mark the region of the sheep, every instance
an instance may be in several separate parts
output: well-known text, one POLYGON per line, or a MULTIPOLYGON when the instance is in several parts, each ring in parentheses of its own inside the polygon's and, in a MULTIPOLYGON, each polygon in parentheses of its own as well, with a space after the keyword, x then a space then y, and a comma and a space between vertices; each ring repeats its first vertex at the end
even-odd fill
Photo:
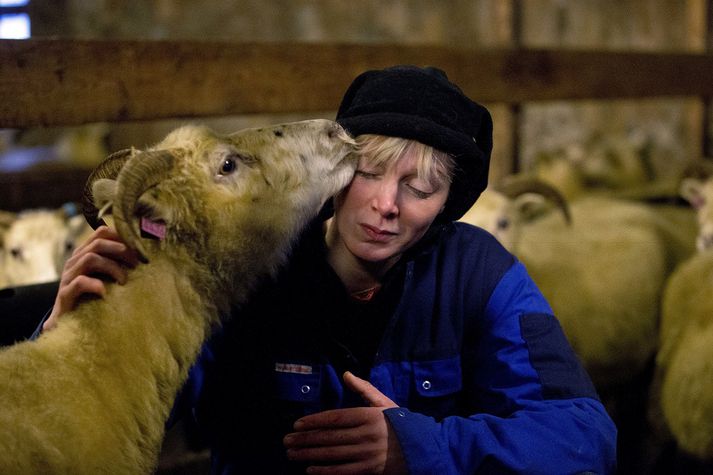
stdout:
POLYGON ((713 463, 713 396, 710 389, 710 383, 713 378, 713 251, 708 232, 713 228, 713 217, 710 213, 710 207, 713 200, 713 177, 706 180, 699 178, 684 180, 681 185, 681 193, 684 198, 689 199, 698 210, 707 209, 708 213, 699 214, 700 233, 697 239, 698 252, 678 267, 668 281, 663 295, 662 318, 659 335, 661 347, 656 359, 656 400, 668 431, 683 452, 709 464, 713 463))
MULTIPOLYGON (((549 213, 524 225, 521 212, 512 213, 518 206, 518 201, 501 194, 501 202, 511 202, 510 207, 501 207, 494 218, 479 200, 465 216, 481 214, 480 219, 493 223, 510 222, 510 228, 521 227, 519 232, 510 234, 501 242, 523 262, 558 316, 566 334, 598 388, 620 384, 640 373, 654 356, 660 295, 666 278, 677 262, 694 252, 688 240, 695 232, 695 220, 690 210, 671 207, 652 208, 644 204, 599 196, 576 199, 569 204, 570 223, 557 213, 549 213)), ((484 227, 499 238, 500 230, 484 227)), ((489 194, 497 194, 491 188, 489 194)))
POLYGON ((668 212, 681 224, 675 227, 646 205, 612 199, 592 197, 571 204, 572 226, 564 227, 560 220, 547 216, 533 223, 524 230, 518 254, 558 315, 567 336, 599 388, 624 383, 642 372, 655 354, 660 295, 666 278, 677 260, 693 251, 683 244, 679 235, 692 234, 692 217, 687 218, 685 210, 668 212))
POLYGON ((556 188, 569 200, 583 196, 595 194, 633 199, 644 199, 649 197, 665 195, 675 197, 677 193, 677 177, 683 164, 667 161, 667 174, 658 169, 651 155, 651 143, 644 133, 633 131, 625 135, 620 134, 594 135, 582 144, 573 144, 547 152, 540 152, 534 158, 528 174, 556 188))
POLYGON ((0 251, 3 256, 0 260, 5 278, 2 286, 17 286, 44 283, 58 280, 65 261, 69 257, 76 246, 80 244, 89 236, 91 229, 83 216, 72 211, 75 207, 71 202, 58 209, 33 209, 20 212, 7 226, 0 240, 0 251))
MULTIPOLYGON (((108 159, 109 172, 101 167, 89 178, 88 193, 104 214, 110 207, 116 230, 146 263, 132 270, 125 285, 108 285, 104 298, 87 300, 62 317, 56 328, 41 335, 36 341, 21 342, 0 352, 0 453, 0 473, 140 474, 153 471, 173 400, 209 331, 234 307, 241 305, 261 280, 270 277, 287 258, 291 244, 328 198, 347 185, 354 173, 353 141, 334 121, 312 120, 221 135, 203 127, 185 126, 169 134, 162 142, 145 151, 128 150, 108 159), (109 178, 118 170, 116 181, 109 178)), ((94 222, 96 215, 91 211, 86 218, 94 222)))
POLYGON ((683 198, 690 203, 697 213, 699 227, 699 231, 696 243, 696 248, 700 251, 713 247, 713 162, 709 161, 700 161, 692 164, 684 171, 684 175, 680 186, 680 193, 683 198))
MULTIPOLYGON (((661 294, 665 280, 675 265, 693 253, 693 237, 696 233, 695 216, 691 209, 674 206, 652 206, 637 202, 599 196, 582 196, 569 202, 570 223, 558 213, 549 213, 534 221, 529 219, 531 213, 513 212, 516 207, 503 207, 499 217, 480 216, 494 224, 504 220, 511 223, 510 229, 520 227, 520 235, 507 246, 521 260, 551 305, 572 345, 591 377, 605 406, 619 428, 619 466, 622 473, 630 473, 649 462, 640 455, 649 452, 645 444, 649 441, 641 434, 647 434, 646 403, 656 349, 661 294)), ((513 201, 512 197, 501 195, 501 202, 513 201)), ((486 215, 489 210, 480 208, 480 213, 486 215)), ((478 201, 471 212, 478 212, 478 201)), ((497 194, 493 189, 484 193, 497 194)))
POLYGON ((516 253, 523 224, 545 211, 550 203, 557 207, 561 212, 565 222, 569 224, 571 220, 568 203, 564 196, 556 189, 543 181, 528 179, 522 179, 513 176, 504 178, 502 183, 498 187, 489 186, 482 193, 474 205, 458 220, 482 228, 492 233, 502 245, 512 252, 516 253))
POLYGON ((663 296, 662 321, 660 330, 661 348, 657 356, 657 372, 661 373, 660 403, 665 422, 680 449, 700 459, 713 461, 713 397, 710 390, 710 383, 713 378, 713 293, 713 250, 707 249, 698 253, 680 266, 669 279, 663 296))

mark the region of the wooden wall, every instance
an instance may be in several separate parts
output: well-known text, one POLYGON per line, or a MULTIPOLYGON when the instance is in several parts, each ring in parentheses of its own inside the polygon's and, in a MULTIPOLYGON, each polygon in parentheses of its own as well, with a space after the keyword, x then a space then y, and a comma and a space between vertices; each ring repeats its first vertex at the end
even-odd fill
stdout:
MULTIPOLYGON (((361 70, 398 63, 439 65, 475 99, 485 102, 495 117, 495 137, 491 177, 494 181, 518 168, 527 168, 535 154, 598 134, 635 130, 650 135, 653 146, 670 163, 682 163, 710 154, 710 95, 711 59, 709 51, 710 0, 446 0, 412 0, 341 2, 326 0, 217 0, 199 8, 188 0, 61 1, 31 3, 34 39, 27 41, 0 41, 0 126, 20 130, 23 136, 96 122, 110 123, 107 151, 131 145, 145 146, 180 121, 198 120, 228 128, 311 117, 332 117, 345 87, 361 70)), ((55 204, 61 197, 52 195, 52 180, 75 187, 69 173, 57 166, 52 171, 34 170, 0 175, 0 210, 55 204), (43 176, 48 185, 38 185, 43 176)))

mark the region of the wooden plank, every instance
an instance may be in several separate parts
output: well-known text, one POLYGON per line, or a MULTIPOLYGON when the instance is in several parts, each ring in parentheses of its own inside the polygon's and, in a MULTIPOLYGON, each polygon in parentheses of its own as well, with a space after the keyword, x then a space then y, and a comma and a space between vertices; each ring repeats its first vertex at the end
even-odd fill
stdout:
POLYGON ((119 41, 52 39, 0 40, 0 127, 22 127, 42 125, 71 125, 101 121, 135 121, 166 118, 219 116, 255 113, 282 113, 336 110, 342 94, 352 79, 363 70, 402 63, 439 66, 473 98, 485 102, 516 103, 541 100, 606 99, 688 95, 710 97, 713 93, 713 54, 644 53, 556 50, 490 50, 482 51, 424 46, 321 44, 255 44, 185 41, 119 41))
POLYGON ((91 170, 84 170, 58 165, 51 166, 40 166, 31 169, 15 172, 0 172, 0 209, 7 211, 18 211, 31 208, 57 208, 70 201, 80 202, 85 183, 91 170))

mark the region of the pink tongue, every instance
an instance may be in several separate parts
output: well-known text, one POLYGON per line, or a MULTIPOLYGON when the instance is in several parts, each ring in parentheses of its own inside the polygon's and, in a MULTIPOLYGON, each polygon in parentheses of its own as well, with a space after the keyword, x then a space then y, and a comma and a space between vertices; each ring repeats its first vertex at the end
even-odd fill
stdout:
POLYGON ((161 240, 165 238, 166 232, 165 224, 157 221, 153 221, 147 218, 142 217, 140 221, 140 227, 142 231, 152 236, 161 240))

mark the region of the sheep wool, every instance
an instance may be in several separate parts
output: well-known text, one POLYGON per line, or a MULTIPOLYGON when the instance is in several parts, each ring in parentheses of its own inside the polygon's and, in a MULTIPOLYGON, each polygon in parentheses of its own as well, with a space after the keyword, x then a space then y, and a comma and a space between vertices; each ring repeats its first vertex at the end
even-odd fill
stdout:
POLYGON ((702 460, 713 460, 713 394, 710 385, 713 380, 713 297, 713 249, 694 255, 672 274, 664 293, 660 335, 662 347, 657 357, 657 370, 662 376, 660 403, 665 421, 679 447, 686 452, 702 460))
POLYGON ((693 238, 697 231, 695 215, 691 209, 661 206, 654 208, 642 203, 600 196, 583 197, 570 203, 568 212, 552 212, 541 214, 545 202, 542 195, 538 201, 531 191, 515 198, 489 188, 462 220, 485 228, 522 261, 552 307, 573 347, 585 366, 599 390, 628 382, 643 372, 656 351, 660 297, 666 279, 674 267, 694 253, 693 238), (527 213, 534 213, 539 219, 526 221, 527 213))
POLYGON ((567 336, 598 388, 621 384, 641 373, 656 352, 660 301, 665 282, 676 263, 695 252, 692 236, 696 233, 695 216, 688 210, 656 210, 640 203, 601 197, 586 197, 571 204, 572 226, 567 228, 561 219, 546 217, 525 228, 519 250, 519 255, 555 311, 567 336))
POLYGON ((92 200, 98 208, 112 203, 112 218, 121 237, 149 263, 132 269, 125 285, 108 284, 105 298, 87 300, 62 317, 56 328, 31 341, 19 343, 0 352, 0 454, 0 474, 140 474, 154 471, 167 419, 177 393, 207 334, 231 306, 242 303, 258 280, 274 272, 286 258, 291 243, 306 223, 315 217, 327 199, 347 185, 353 175, 355 163, 350 153, 353 142, 334 121, 314 120, 219 135, 205 128, 188 126, 171 133, 163 142, 144 152, 133 150, 119 154, 118 177, 102 169, 90 176, 92 200), (166 233, 163 239, 140 238, 138 222, 143 218, 159 223, 166 233))

